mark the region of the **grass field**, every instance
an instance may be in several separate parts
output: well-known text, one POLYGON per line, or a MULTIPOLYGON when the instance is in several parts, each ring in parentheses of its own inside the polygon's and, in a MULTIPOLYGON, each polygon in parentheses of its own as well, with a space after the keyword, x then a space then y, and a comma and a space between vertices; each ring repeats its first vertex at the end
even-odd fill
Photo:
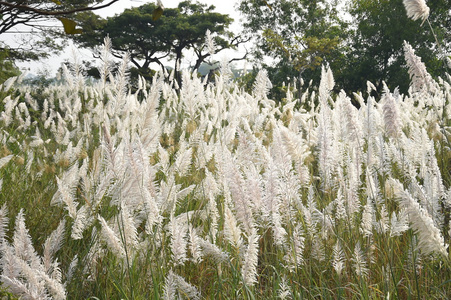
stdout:
POLYGON ((106 58, 101 80, 88 85, 79 65, 73 64, 60 83, 39 90, 20 84, 20 78, 13 78, 3 84, 0 93, 0 179, 1 294, 5 297, 29 299, 239 299, 451 299, 450 230, 451 186, 451 79, 432 80, 411 48, 405 45, 406 58, 412 78, 409 96, 386 89, 380 98, 371 97, 372 85, 368 83, 368 92, 351 95, 332 92, 334 84, 332 71, 324 68, 319 86, 298 87, 302 99, 294 99, 290 86, 285 99, 275 101, 268 99, 269 81, 264 71, 259 72, 251 94, 239 89, 224 65, 213 84, 184 72, 180 91, 157 75, 151 84, 141 80, 133 93, 129 87, 126 62, 112 75, 106 58), (351 104, 351 98, 359 103, 359 108, 351 104))

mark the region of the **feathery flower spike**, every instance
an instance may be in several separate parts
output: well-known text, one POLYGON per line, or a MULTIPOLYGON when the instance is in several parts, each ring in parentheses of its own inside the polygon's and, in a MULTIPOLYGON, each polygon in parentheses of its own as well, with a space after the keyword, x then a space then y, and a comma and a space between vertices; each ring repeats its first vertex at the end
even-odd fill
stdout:
POLYGON ((425 0, 403 0, 403 3, 406 9, 408 17, 415 21, 415 20, 422 19, 422 25, 428 17, 429 15, 430 10, 428 6, 426 5, 425 0))

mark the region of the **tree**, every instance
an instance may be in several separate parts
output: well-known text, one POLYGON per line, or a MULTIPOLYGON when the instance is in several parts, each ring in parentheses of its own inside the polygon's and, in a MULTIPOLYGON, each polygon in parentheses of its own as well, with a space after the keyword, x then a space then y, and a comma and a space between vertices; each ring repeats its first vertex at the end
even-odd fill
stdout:
POLYGON ((29 33, 31 34, 22 40, 19 46, 9 47, 2 47, 0 50, 4 50, 8 51, 10 57, 19 60, 36 60, 42 57, 46 57, 50 54, 58 51, 62 49, 61 41, 56 41, 54 37, 47 34, 50 26, 51 30, 55 27, 55 23, 49 23, 49 21, 58 21, 62 26, 66 34, 76 34, 81 33, 81 29, 77 27, 77 23, 70 18, 74 13, 84 11, 94 11, 111 5, 120 0, 66 0, 62 1, 58 0, 9 0, 7 1, 0 1, 0 35, 10 33, 18 34, 29 33))
MULTIPOLYGON (((377 1, 363 0, 352 1, 349 11, 357 25, 354 29, 351 40, 351 51, 348 56, 348 62, 345 73, 346 87, 350 90, 365 90, 367 80, 371 81, 381 91, 384 80, 392 90, 398 86, 401 92, 406 93, 409 85, 409 79, 405 64, 403 52, 403 41, 405 40, 416 49, 416 54, 420 56, 433 76, 443 75, 446 68, 443 58, 443 53, 439 53, 433 34, 425 23, 421 26, 422 20, 413 21, 407 17, 406 11, 401 0, 381 0, 377 1)), ((445 52, 449 53, 450 48, 451 18, 449 11, 451 1, 447 0, 428 1, 430 9, 429 19, 445 52)))
POLYGON ((41 28, 39 22, 45 21, 51 18, 58 18, 63 24, 64 28, 67 33, 72 33, 75 29, 75 23, 70 22, 67 16, 82 11, 92 11, 107 7, 120 0, 111 0, 105 4, 102 4, 105 0, 68 0, 64 1, 54 0, 17 0, 15 1, 0 1, 0 15, 1 19, 0 24, 0 34, 6 33, 19 24, 35 28, 41 28))
POLYGON ((265 1, 261 0, 241 0, 238 8, 245 17, 243 25, 244 29, 244 34, 255 37, 256 46, 253 53, 257 61, 263 61, 264 56, 269 56, 274 62, 263 66, 267 69, 274 86, 273 93, 277 93, 277 89, 288 77, 293 78, 301 77, 308 79, 315 77, 319 72, 321 64, 334 64, 339 61, 341 57, 342 40, 345 38, 346 24, 338 18, 337 5, 338 1, 316 0, 302 0, 298 1, 282 0, 265 1))
POLYGON ((15 66, 14 61, 10 59, 9 54, 7 50, 0 50, 0 84, 3 84, 5 81, 7 79, 14 76, 18 76, 20 73, 19 69, 15 66))
POLYGON ((147 75, 151 63, 157 63, 163 69, 165 68, 163 59, 170 58, 174 59, 174 68, 180 65, 184 51, 190 49, 198 56, 193 69, 197 69, 204 60, 212 54, 204 48, 207 30, 211 31, 214 35, 214 40, 217 46, 216 53, 224 49, 236 46, 243 41, 238 37, 234 38, 232 34, 226 30, 233 20, 228 15, 213 12, 214 6, 207 6, 198 2, 184 1, 179 3, 178 8, 166 8, 163 15, 158 20, 154 20, 153 13, 156 8, 155 4, 148 3, 139 7, 128 9, 116 16, 104 19, 92 13, 77 14, 77 21, 86 29, 82 35, 72 37, 79 45, 89 48, 94 48, 100 44, 107 35, 112 39, 113 55, 120 58, 128 51, 132 64, 140 71, 141 75, 147 75))
MULTIPOLYGON (((376 1, 355 1, 350 11, 358 24, 352 40, 353 51, 349 57, 350 66, 347 78, 349 87, 353 89, 364 89, 367 80, 372 81, 380 90, 384 80, 392 88, 399 87, 402 92, 407 92, 409 80, 405 65, 402 45, 405 40, 415 47, 418 55, 421 56, 432 75, 442 75, 446 67, 444 61, 439 58, 443 55, 438 50, 434 37, 429 28, 421 25, 421 21, 413 21, 408 18, 404 7, 401 1, 384 0, 376 1)), ((443 44, 445 51, 449 51, 449 44, 450 32, 451 18, 446 11, 450 5, 449 1, 436 1, 431 3, 431 10, 430 21, 443 44)))

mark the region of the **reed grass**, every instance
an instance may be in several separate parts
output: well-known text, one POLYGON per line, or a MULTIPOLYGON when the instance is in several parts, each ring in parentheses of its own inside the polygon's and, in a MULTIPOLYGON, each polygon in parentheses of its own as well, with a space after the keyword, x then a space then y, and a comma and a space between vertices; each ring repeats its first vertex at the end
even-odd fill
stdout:
MULTIPOLYGON (((115 75, 104 65, 105 80, 87 85, 79 67, 65 72, 65 82, 46 88, 40 95, 14 78, 1 87, 0 117, 0 173, 1 185, 0 204, 4 206, 0 214, 2 296, 23 298, 116 299, 399 299, 451 299, 451 270, 449 253, 451 192, 450 105, 451 82, 424 76, 406 96, 386 89, 381 100, 360 94, 360 109, 350 105, 351 97, 343 93, 332 95, 333 73, 325 68, 319 88, 306 91, 306 98, 316 100, 305 107, 300 106, 289 92, 283 103, 268 98, 268 79, 261 71, 251 94, 244 92, 223 71, 212 84, 185 72, 180 91, 158 74, 150 84, 141 79, 139 89, 133 93, 127 87, 127 72, 125 68, 115 75), (63 233, 56 229, 65 220, 63 233), (54 287, 64 287, 62 296, 54 287)), ((406 46, 406 54, 418 64, 415 54, 406 46)))

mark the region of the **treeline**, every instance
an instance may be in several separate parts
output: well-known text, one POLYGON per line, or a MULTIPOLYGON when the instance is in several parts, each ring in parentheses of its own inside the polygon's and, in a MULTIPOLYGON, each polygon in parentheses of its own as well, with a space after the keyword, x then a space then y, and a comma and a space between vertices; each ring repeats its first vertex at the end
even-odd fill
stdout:
MULTIPOLYGON (((30 22, 30 26, 41 35, 41 40, 27 51, 16 51, 8 49, 10 59, 39 59, 51 52, 42 50, 46 47, 58 50, 62 45, 55 40, 72 40, 81 47, 92 49, 98 58, 102 54, 95 51, 107 35, 112 39, 111 53, 120 59, 128 52, 131 65, 131 73, 135 78, 139 75, 148 78, 153 77, 155 67, 167 69, 165 61, 171 61, 171 69, 179 68, 189 50, 191 69, 196 72, 203 63, 214 63, 218 58, 215 54, 225 49, 235 48, 244 43, 252 43, 249 52, 232 60, 248 59, 255 68, 240 80, 243 87, 250 87, 260 67, 266 69, 273 84, 271 96, 277 100, 284 96, 289 83, 298 86, 304 82, 319 81, 321 65, 329 65, 334 72, 337 90, 354 91, 367 91, 367 81, 373 82, 379 94, 385 81, 390 89, 399 88, 400 92, 406 93, 409 85, 409 78, 402 53, 403 41, 408 41, 422 59, 433 77, 443 76, 448 69, 451 36, 450 31, 451 27, 450 0, 439 0, 428 3, 431 12, 426 20, 413 20, 408 18, 402 0, 380 0, 376 1, 360 0, 301 0, 297 1, 283 0, 240 0, 236 7, 242 17, 243 32, 233 33, 228 29, 233 20, 230 16, 213 11, 215 7, 189 0, 180 2, 176 8, 164 8, 160 1, 128 9, 112 17, 102 18, 92 9, 79 9, 74 11, 74 7, 92 7, 92 1, 74 0, 66 8, 69 13, 62 17, 58 15, 60 26, 43 27, 30 22)), ((32 2, 36 7, 41 4, 41 10, 51 4, 57 9, 63 9, 58 0, 32 2)), ((4 17, 0 23, 0 28, 4 28, 8 18, 4 17)), ((0 4, 0 9, 5 17, 8 13, 0 4)), ((56 16, 50 15, 40 15, 48 19, 56 16)), ((9 1, 14 4, 24 1, 9 1)), ((37 15, 36 9, 31 12, 37 15)))

